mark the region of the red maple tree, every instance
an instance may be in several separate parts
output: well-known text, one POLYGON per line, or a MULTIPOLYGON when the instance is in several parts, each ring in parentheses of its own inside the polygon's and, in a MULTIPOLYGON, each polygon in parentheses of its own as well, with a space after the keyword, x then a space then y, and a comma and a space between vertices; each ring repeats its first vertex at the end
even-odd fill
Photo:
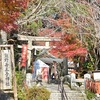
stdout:
POLYGON ((57 42, 55 42, 52 44, 56 46, 53 48, 52 49, 50 52, 54 55, 57 56, 58 55, 60 57, 70 57, 81 56, 85 56, 87 52, 87 49, 82 46, 82 44, 75 34, 65 34, 61 37, 61 41, 57 42))
POLYGON ((16 29, 17 27, 16 23, 15 22, 16 20, 19 16, 23 9, 24 11, 25 9, 26 8, 29 1, 30 0, 0 0, 0 29, 7 31, 9 31, 13 28, 16 29))
POLYGON ((79 39, 77 35, 78 29, 75 25, 76 24, 72 24, 72 22, 70 18, 66 13, 62 12, 59 16, 61 16, 57 19, 50 19, 49 21, 53 27, 49 29, 47 28, 43 29, 43 31, 39 33, 41 34, 42 32, 42 35, 46 33, 46 36, 48 33, 48 36, 56 37, 59 36, 61 37, 61 41, 54 41, 50 44, 54 47, 50 50, 50 54, 51 53, 57 57, 70 57, 81 56, 85 56, 87 52, 86 47, 85 49, 82 43, 79 39), (60 31, 54 31, 56 30, 55 27, 60 28, 60 31), (60 35, 57 35, 58 34, 60 35))

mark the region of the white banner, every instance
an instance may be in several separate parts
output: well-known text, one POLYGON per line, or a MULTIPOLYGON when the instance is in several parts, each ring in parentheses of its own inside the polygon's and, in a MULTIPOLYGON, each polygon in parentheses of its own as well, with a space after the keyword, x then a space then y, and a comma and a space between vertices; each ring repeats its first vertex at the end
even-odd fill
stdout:
POLYGON ((2 50, 2 67, 3 71, 2 69, 3 81, 3 89, 12 89, 12 75, 11 62, 11 54, 10 50, 2 50))

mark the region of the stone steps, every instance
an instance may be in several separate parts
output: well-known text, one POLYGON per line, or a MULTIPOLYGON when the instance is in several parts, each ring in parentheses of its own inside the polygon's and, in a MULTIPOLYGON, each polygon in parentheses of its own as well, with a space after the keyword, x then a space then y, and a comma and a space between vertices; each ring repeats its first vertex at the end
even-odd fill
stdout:
MULTIPOLYGON (((66 94, 68 98, 68 100, 87 100, 85 95, 83 95, 80 91, 76 90, 71 90, 67 85, 63 87, 65 87, 66 94)), ((47 85, 46 89, 47 88, 51 93, 50 98, 49 100, 61 100, 61 94, 59 90, 58 92, 58 86, 56 85, 47 85)))
MULTIPOLYGON (((77 93, 66 93, 67 95, 68 100, 86 100, 81 93, 77 94, 79 93, 75 94, 77 93)), ((50 98, 49 100, 61 100, 61 94, 56 92, 57 93, 51 93, 50 98)))
POLYGON ((67 100, 87 100, 85 98, 87 97, 81 93, 80 93, 76 91, 77 92, 73 91, 75 92, 66 92, 67 95, 69 99, 67 100))

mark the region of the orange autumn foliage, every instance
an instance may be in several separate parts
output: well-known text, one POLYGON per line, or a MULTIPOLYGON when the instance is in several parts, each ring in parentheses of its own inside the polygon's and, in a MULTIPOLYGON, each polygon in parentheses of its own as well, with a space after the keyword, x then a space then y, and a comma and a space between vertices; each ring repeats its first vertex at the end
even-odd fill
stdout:
POLYGON ((52 54, 57 56, 57 55, 61 57, 68 57, 81 56, 85 56, 87 52, 86 48, 83 47, 81 42, 79 40, 75 35, 76 34, 64 34, 66 35, 62 36, 61 41, 54 43, 56 44, 53 43, 54 46, 55 44, 55 48, 54 48, 50 51, 52 54))

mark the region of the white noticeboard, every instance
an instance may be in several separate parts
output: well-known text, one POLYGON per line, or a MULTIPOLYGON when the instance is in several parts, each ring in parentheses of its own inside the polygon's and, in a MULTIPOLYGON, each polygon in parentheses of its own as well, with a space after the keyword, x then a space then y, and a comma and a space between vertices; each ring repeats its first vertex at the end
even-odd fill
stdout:
POLYGON ((2 53, 2 74, 3 78, 2 76, 3 80, 2 78, 3 85, 2 88, 5 89, 12 89, 12 74, 11 61, 11 52, 8 48, 7 50, 2 50, 1 55, 2 53))
POLYGON ((100 71, 96 72, 94 72, 94 80, 100 80, 100 71))

